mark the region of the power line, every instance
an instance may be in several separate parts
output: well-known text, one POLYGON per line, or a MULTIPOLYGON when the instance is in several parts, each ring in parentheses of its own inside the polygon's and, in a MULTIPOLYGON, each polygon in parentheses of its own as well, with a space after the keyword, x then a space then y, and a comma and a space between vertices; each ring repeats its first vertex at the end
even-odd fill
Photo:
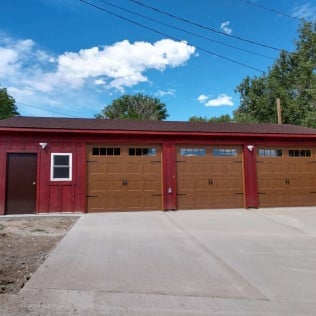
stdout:
POLYGON ((222 45, 228 47, 241 51, 258 56, 266 58, 273 60, 273 58, 253 51, 238 47, 234 45, 229 44, 219 41, 210 38, 196 33, 194 32, 188 31, 182 28, 177 27, 172 25, 158 20, 130 10, 104 0, 97 0, 99 1, 110 6, 117 8, 121 10, 135 15, 154 22, 177 30, 194 36, 208 41, 222 45))
POLYGON ((247 3, 247 4, 255 6, 267 11, 273 12, 273 13, 287 17, 292 19, 299 20, 301 19, 297 17, 281 11, 271 8, 268 7, 253 1, 247 0, 239 0, 239 1, 247 3))
POLYGON ((265 44, 254 41, 237 36, 232 34, 228 34, 195 22, 189 20, 185 18, 178 16, 175 15, 171 13, 151 6, 143 3, 137 0, 128 0, 139 5, 143 7, 148 8, 154 11, 172 18, 186 23, 192 25, 196 26, 200 28, 204 29, 229 37, 237 39, 241 41, 247 42, 251 44, 263 47, 277 51, 282 51, 282 49, 278 48, 265 44))
MULTIPOLYGON (((107 13, 111 15, 119 18, 123 20, 141 27, 168 38, 181 42, 182 40, 173 36, 171 36, 165 33, 152 28, 144 25, 138 22, 132 20, 113 12, 102 7, 96 5, 85 0, 79 0, 82 2, 90 6, 107 13)), ((230 58, 213 52, 207 49, 191 44, 187 42, 189 45, 194 46, 198 49, 205 52, 209 54, 231 62, 237 64, 246 68, 254 70, 258 72, 264 73, 264 71, 258 68, 249 65, 230 58)))
POLYGON ((44 109, 40 107, 24 103, 17 101, 16 102, 17 104, 21 104, 21 105, 37 109, 48 112, 57 114, 66 116, 75 118, 77 117, 69 114, 67 114, 60 112, 57 111, 44 109))

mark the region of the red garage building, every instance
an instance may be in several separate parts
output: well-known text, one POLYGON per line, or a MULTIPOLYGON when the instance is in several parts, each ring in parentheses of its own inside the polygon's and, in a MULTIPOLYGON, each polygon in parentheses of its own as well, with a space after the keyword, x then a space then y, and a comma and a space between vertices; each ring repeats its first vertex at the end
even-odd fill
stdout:
POLYGON ((316 129, 289 125, 146 121, 108 120, 28 117, 14 117, 0 121, 0 214, 64 212, 87 212, 155 210, 276 207, 281 206, 316 206, 316 129))

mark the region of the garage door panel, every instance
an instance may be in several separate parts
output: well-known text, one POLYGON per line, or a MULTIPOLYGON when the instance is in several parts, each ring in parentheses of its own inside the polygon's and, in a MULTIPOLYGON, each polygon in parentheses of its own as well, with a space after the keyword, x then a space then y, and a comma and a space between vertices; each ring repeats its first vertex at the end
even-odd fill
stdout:
POLYGON ((260 187, 259 191, 263 191, 265 192, 269 190, 271 190, 271 188, 279 189, 281 188, 285 189, 286 182, 285 184, 286 179, 283 174, 282 177, 262 177, 262 179, 259 179, 260 183, 260 187))
POLYGON ((103 186, 103 190, 109 194, 111 194, 113 192, 117 192, 122 193, 122 186, 123 180, 119 178, 110 179, 112 180, 107 180, 103 183, 107 185, 105 185, 103 186))
MULTIPOLYGON (((260 169, 260 173, 263 174, 271 175, 272 173, 277 174, 284 175, 286 172, 286 166, 282 163, 275 161, 276 162, 272 161, 262 160, 264 161, 259 161, 257 164, 258 169, 260 169)), ((275 158, 278 159, 280 158, 275 158)))
POLYGON ((122 211, 126 210, 124 200, 123 201, 121 192, 116 192, 112 191, 110 196, 107 196, 105 199, 104 210, 111 211, 122 211))
POLYGON ((91 181, 91 184, 90 189, 93 190, 98 190, 99 188, 103 188, 104 184, 104 173, 94 173, 89 175, 89 181, 91 181))
POLYGON ((88 209, 92 212, 96 212, 103 211, 104 207, 103 206, 105 202, 104 197, 102 192, 94 192, 95 196, 93 196, 91 195, 88 199, 88 209))
POLYGON ((214 191, 218 191, 225 192, 228 190, 233 192, 237 191, 238 192, 243 191, 243 188, 242 177, 240 178, 238 174, 238 177, 232 176, 233 177, 228 177, 222 178, 224 177, 214 178, 212 180, 212 188, 214 191))
POLYGON ((126 188, 126 190, 131 191, 152 191, 160 193, 161 192, 161 188, 160 186, 155 179, 146 179, 142 178, 144 179, 136 179, 128 180, 128 185, 126 188))
POLYGON ((135 211, 140 210, 138 211, 147 210, 160 210, 159 206, 161 205, 161 201, 162 197, 158 195, 154 196, 150 194, 146 195, 138 196, 131 196, 127 201, 127 209, 135 211))
POLYGON ((308 206, 312 206, 316 205, 316 188, 314 187, 312 192, 311 190, 308 196, 308 206))
POLYGON ((134 194, 130 196, 129 197, 127 201, 127 209, 130 210, 147 210, 149 209, 154 210, 154 209, 158 210, 157 205, 161 205, 161 196, 152 196, 154 195, 147 193, 149 194, 134 194))
POLYGON ((161 183, 156 183, 158 182, 152 179, 144 179, 143 184, 144 182, 144 191, 147 192, 153 192, 159 194, 161 193, 161 183))
POLYGON ((146 161, 143 165, 143 174, 146 175, 155 175, 160 176, 161 168, 161 164, 157 162, 158 163, 152 162, 146 163, 146 161))
POLYGON ((181 197, 178 201, 178 208, 181 209, 207 209, 210 207, 210 203, 209 196, 208 192, 201 192, 198 196, 194 193, 190 193, 181 195, 181 194, 177 197, 181 197))
POLYGON ((286 195, 281 195, 277 196, 276 194, 272 193, 267 193, 265 194, 260 194, 259 197, 259 206, 264 207, 271 207, 269 206, 279 207, 283 206, 287 199, 286 195))
POLYGON ((127 163, 127 174, 130 175, 139 175, 143 174, 143 165, 135 162, 131 163, 127 163))
POLYGON ((194 189, 198 191, 207 191, 209 190, 210 182, 211 180, 208 178, 204 176, 203 177, 195 179, 195 181, 192 181, 192 178, 191 180, 194 185, 194 189))
POLYGON ((212 169, 213 169, 212 172, 213 175, 221 175, 221 176, 228 173, 233 174, 231 173, 236 173, 236 167, 233 163, 232 161, 227 161, 227 160, 223 163, 221 163, 215 162, 212 169))
POLYGON ((192 177, 191 177, 188 175, 182 175, 182 177, 179 177, 178 180, 178 187, 177 189, 178 193, 184 193, 181 191, 189 191, 193 190, 195 186, 194 181, 192 181, 192 177))
POLYGON ((245 202, 243 201, 244 199, 243 194, 227 193, 227 194, 220 196, 222 197, 218 196, 214 197, 212 203, 214 206, 214 208, 236 208, 236 205, 241 205, 245 202))
POLYGON ((177 167, 178 175, 184 176, 189 175, 190 177, 190 170, 192 170, 192 163, 191 165, 183 162, 177 162, 177 167))
POLYGON ((106 174, 111 175, 120 174, 121 163, 116 159, 114 160, 116 161, 108 160, 110 159, 106 159, 102 161, 102 167, 105 168, 105 173, 108 173, 106 174))

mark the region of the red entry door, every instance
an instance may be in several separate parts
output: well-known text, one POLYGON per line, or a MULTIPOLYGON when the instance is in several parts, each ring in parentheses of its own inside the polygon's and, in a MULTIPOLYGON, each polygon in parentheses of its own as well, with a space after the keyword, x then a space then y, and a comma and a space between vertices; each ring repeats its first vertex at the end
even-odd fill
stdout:
POLYGON ((31 214, 36 212, 36 185, 37 163, 37 155, 29 153, 8 153, 7 168, 7 180, 6 203, 6 214, 31 214))

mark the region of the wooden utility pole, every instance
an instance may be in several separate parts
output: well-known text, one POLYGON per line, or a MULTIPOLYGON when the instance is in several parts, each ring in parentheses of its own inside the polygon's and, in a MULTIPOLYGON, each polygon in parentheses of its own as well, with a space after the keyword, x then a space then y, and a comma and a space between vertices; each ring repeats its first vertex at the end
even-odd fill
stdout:
POLYGON ((280 98, 276 98, 277 112, 278 124, 282 124, 282 118, 281 109, 280 98))

